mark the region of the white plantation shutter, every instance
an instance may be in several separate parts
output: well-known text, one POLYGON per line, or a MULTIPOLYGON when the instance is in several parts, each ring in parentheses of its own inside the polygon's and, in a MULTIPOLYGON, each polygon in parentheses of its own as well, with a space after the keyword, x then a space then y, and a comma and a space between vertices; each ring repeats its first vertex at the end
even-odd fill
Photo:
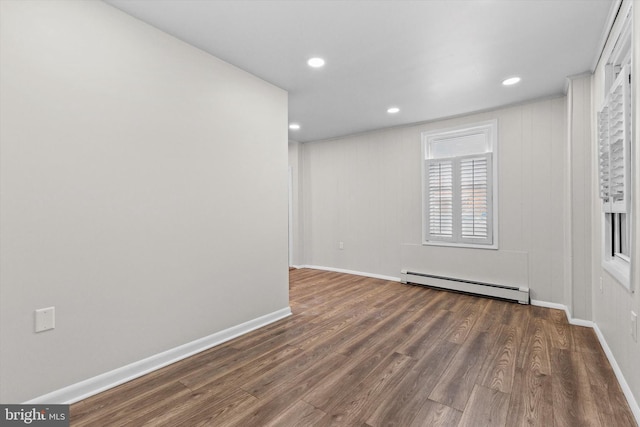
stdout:
POLYGON ((610 195, 613 205, 622 208, 626 207, 625 199, 627 190, 628 172, 627 162, 629 158, 628 150, 629 140, 628 129, 630 109, 628 82, 628 76, 624 68, 616 80, 611 90, 609 104, 609 111, 610 181, 610 195))
POLYGON ((491 154, 463 158, 459 159, 460 174, 460 201, 461 241, 491 244, 491 215, 490 208, 491 204, 489 183, 491 174, 491 154))
POLYGON ((598 114, 598 145, 599 181, 600 197, 607 202, 609 199, 609 184, 610 178, 609 161, 608 124, 609 126, 608 117, 608 108, 605 106, 598 114))
POLYGON ((624 67, 613 84, 605 102, 605 105, 598 114, 598 139, 599 161, 600 195, 604 202, 605 212, 617 212, 622 213, 627 212, 629 181, 629 166, 630 156, 629 152, 631 108, 629 88, 629 76, 627 71, 624 67))
POLYGON ((426 198, 428 206, 426 206, 427 224, 427 240, 451 240, 453 236, 453 160, 441 159, 427 161, 427 168, 426 187, 427 191, 426 198))
POLYGON ((491 153, 477 155, 440 159, 426 159, 425 189, 426 241, 443 241, 479 244, 492 244, 492 157, 491 153))

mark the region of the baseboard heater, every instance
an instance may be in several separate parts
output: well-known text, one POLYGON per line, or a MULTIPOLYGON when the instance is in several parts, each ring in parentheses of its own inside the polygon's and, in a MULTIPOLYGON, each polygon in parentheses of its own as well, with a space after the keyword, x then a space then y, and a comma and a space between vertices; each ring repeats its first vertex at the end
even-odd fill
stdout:
POLYGON ((401 282, 405 284, 409 283, 422 285, 467 293, 516 301, 522 304, 529 304, 530 299, 528 287, 507 286, 453 278, 402 270, 401 273, 401 282))

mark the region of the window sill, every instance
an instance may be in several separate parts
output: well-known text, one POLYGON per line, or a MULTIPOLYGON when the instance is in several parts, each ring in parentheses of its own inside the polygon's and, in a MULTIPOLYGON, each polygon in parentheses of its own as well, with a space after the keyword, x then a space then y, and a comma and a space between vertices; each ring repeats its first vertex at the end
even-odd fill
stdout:
POLYGON ((618 257, 614 257, 603 261, 602 266, 612 277, 626 289, 630 291, 630 263, 618 257))
POLYGON ((498 245, 496 244, 491 245, 485 244, 462 243, 441 241, 423 241, 422 244, 424 246, 442 246, 447 247, 468 248, 477 249, 494 250, 498 250, 498 245))

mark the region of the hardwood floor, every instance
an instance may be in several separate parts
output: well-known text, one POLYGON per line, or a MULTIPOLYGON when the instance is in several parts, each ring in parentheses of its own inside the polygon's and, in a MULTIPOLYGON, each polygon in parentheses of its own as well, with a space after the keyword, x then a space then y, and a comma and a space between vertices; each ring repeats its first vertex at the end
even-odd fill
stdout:
POLYGON ((349 275, 305 269, 290 271, 290 303, 294 315, 246 335, 85 400, 71 406, 71 426, 333 426, 536 426, 637 426, 613 372, 592 329, 567 324, 564 312, 349 275))

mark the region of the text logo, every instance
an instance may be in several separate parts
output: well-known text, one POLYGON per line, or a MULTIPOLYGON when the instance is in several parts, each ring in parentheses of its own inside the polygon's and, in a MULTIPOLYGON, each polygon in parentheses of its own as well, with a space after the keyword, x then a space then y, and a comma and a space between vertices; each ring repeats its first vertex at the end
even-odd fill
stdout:
POLYGON ((0 405, 0 427, 21 426, 60 427, 69 427, 69 405, 0 405))

